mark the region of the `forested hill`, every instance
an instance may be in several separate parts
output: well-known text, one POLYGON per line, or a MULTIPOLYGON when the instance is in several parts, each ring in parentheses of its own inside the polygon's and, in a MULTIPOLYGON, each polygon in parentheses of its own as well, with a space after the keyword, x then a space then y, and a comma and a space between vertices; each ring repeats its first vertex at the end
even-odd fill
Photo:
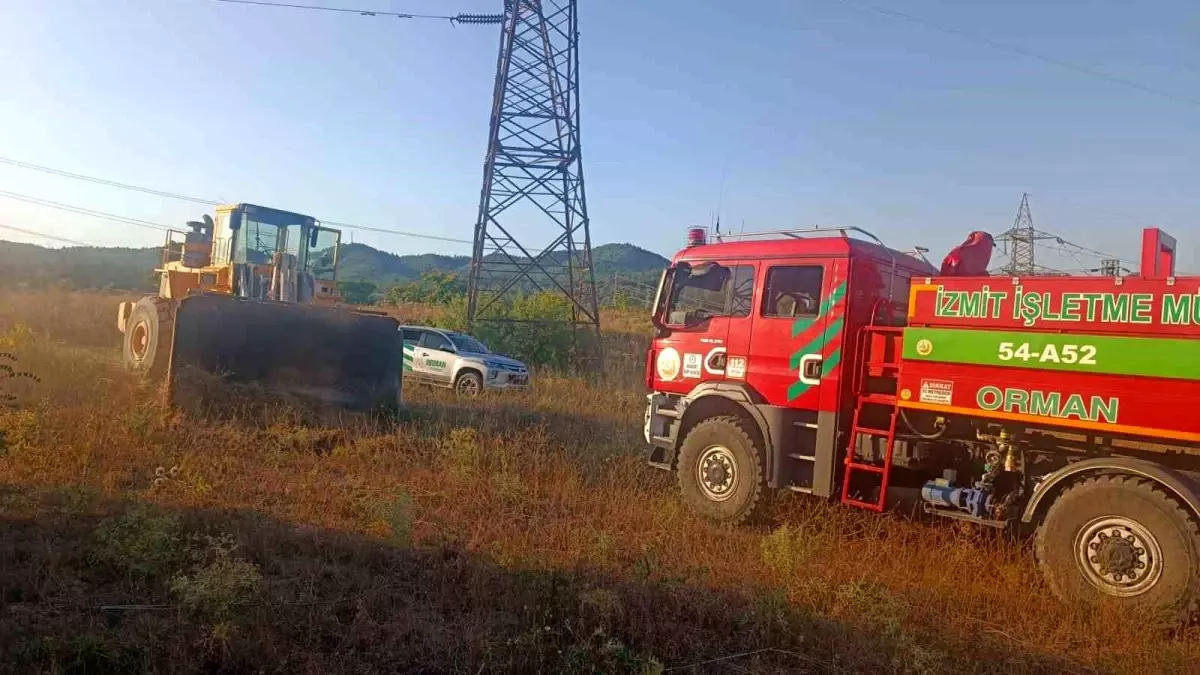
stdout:
POLYGON ((86 247, 46 248, 30 244, 0 241, 0 287, 46 288, 54 286, 78 289, 133 289, 150 290, 155 288, 153 271, 161 262, 161 248, 116 248, 86 247))
MULTIPOLYGON (((51 286, 82 289, 120 289, 153 290, 153 270, 161 260, 161 248, 108 248, 86 247, 46 248, 29 244, 0 241, 0 286, 39 288, 51 286)), ((431 270, 460 273, 465 276, 469 260, 468 256, 451 256, 428 253, 400 256, 362 244, 344 244, 340 250, 340 280, 370 282, 380 289, 417 280, 423 272, 431 270)), ((655 278, 668 261, 660 255, 627 243, 601 245, 593 249, 596 277, 620 276, 640 279, 655 278)))
MULTIPOLYGON (((469 257, 426 254, 399 256, 361 244, 352 244, 341 247, 340 278, 347 281, 368 281, 381 288, 415 280, 425 271, 459 272, 464 277, 468 269, 469 257)), ((648 275, 655 278, 668 263, 667 259, 657 254, 627 243, 601 245, 593 249, 593 259, 596 277, 606 277, 614 275, 643 279, 648 275)))

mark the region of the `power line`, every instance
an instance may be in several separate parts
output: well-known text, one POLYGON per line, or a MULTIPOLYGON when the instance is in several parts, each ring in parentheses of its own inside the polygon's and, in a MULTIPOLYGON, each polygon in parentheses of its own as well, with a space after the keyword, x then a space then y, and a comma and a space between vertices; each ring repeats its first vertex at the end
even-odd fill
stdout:
MULTIPOLYGON (((224 202, 176 193, 62 170, 21 161, 5 157, 0 157, 0 163, 26 169, 102 185, 124 189, 167 198, 212 206, 222 205, 224 202)), ((472 244, 471 240, 461 239, 383 228, 379 228, 334 221, 322 220, 323 223, 336 227, 455 243, 472 244)), ((39 199, 0 190, 0 194, 24 201, 31 201, 39 199)), ((42 204, 49 206, 61 206, 76 212, 88 211, 79 207, 71 207, 50 202, 42 204)), ((138 220, 110 214, 98 216, 118 220, 138 220)), ((170 229, 165 226, 154 223, 149 223, 161 229, 170 229)), ((32 203, 48 202, 50 200, 39 200, 32 203)), ((96 215, 91 213, 83 213, 87 215, 96 215)))
POLYGON ((1140 264, 1138 261, 1082 246, 1069 242, 1065 242, 1066 245, 1073 247, 1081 251, 1103 258, 1108 258, 1132 264, 1140 264))
POLYGON ((219 205, 219 202, 191 196, 144 187, 101 178, 71 172, 21 161, 5 157, 0 157, 0 163, 22 168, 103 185, 136 191, 162 197, 209 205, 219 205))
POLYGON ((372 227, 327 220, 319 220, 323 224, 341 228, 405 236, 453 243, 472 244, 471 240, 453 238, 389 229, 372 227))
POLYGON ((1066 240, 1056 235, 1051 235, 1058 246, 1052 246, 1040 243, 1036 244, 1039 247, 1071 255, 1075 255, 1081 252, 1086 253, 1101 258, 1109 258, 1132 264, 1138 264, 1138 262, 1130 259, 1121 257, 1113 254, 1082 246, 1066 240), (1067 248, 1074 249, 1074 251, 1067 251, 1067 248))
POLYGON ((26 202, 60 210, 71 212, 157 230, 166 232, 175 228, 153 222, 104 212, 71 205, 3 190, 0 190, 0 197, 26 202))
POLYGON ((1037 242, 1035 246, 1057 254, 1065 258, 1070 257, 1080 266, 1077 271, 1089 276, 1097 272, 1105 273, 1105 264, 1109 262, 1118 266, 1122 263, 1136 266, 1138 262, 1127 259, 1112 256, 1077 245, 1059 238, 1056 246, 1037 242), (1100 258, 1100 267, 1089 266, 1082 258, 1082 254, 1092 255, 1100 258))
POLYGON ((420 14, 338 7, 271 2, 260 0, 214 0, 225 3, 261 6, 284 9, 319 11, 354 14, 373 17, 384 16, 406 19, 431 19, 446 20, 455 24, 459 23, 477 25, 501 24, 504 19, 504 14, 474 14, 462 13, 455 15, 440 15, 420 14))
MULTIPOLYGON (((1049 198, 1051 202, 1056 202, 1093 211, 1097 213, 1124 218, 1143 225, 1150 222, 1167 227, 1177 228, 1176 224, 1156 218, 1152 220, 1126 212, 1109 208, 1100 207, 1081 201, 1061 196, 1056 193, 1050 193, 1049 198)), ((1040 192, 1035 195, 1041 200, 1046 199, 1046 195, 1040 192)))
POLYGON ((46 239, 79 246, 91 246, 90 244, 81 241, 44 233, 38 231, 0 223, 0 229, 8 230, 46 239))
POLYGON ((965 39, 983 43, 994 48, 1007 51, 1064 69, 1126 87, 1194 107, 1200 107, 1200 99, 1190 97, 1165 91, 1128 79, 1089 67, 1045 55, 1011 44, 1003 42, 981 35, 937 24, 913 15, 864 3, 857 0, 835 0, 842 4, 965 39))
MULTIPOLYGON (((4 190, 0 190, 0 198, 6 198, 70 212, 162 231, 169 231, 177 228, 150 221, 90 209, 4 190)), ((331 221, 320 221, 324 224, 353 229, 425 238, 453 243, 472 243, 468 240, 376 228, 355 225, 331 221)))

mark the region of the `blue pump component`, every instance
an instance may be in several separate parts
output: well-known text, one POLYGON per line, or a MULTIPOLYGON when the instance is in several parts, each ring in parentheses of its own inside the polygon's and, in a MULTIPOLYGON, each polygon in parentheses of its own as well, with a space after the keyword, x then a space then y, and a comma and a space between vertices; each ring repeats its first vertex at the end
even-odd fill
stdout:
POLYGON ((931 504, 941 507, 953 507, 967 512, 976 517, 986 517, 992 506, 992 496, 986 491, 973 488, 958 488, 935 481, 930 481, 923 486, 921 492, 922 499, 931 504))

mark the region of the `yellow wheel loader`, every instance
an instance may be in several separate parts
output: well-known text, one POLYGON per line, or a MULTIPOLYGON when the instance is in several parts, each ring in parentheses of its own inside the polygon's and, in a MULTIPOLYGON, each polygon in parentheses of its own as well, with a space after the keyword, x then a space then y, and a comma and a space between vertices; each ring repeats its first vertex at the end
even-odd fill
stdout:
POLYGON ((310 216, 249 204, 218 206, 213 217, 187 223, 187 232, 169 231, 163 251, 158 294, 119 305, 117 326, 124 333, 123 360, 129 370, 154 378, 166 377, 174 399, 178 380, 199 375, 219 392, 226 384, 354 411, 398 406, 403 357, 401 336, 394 318, 342 307, 336 281, 340 231, 323 227, 310 216))

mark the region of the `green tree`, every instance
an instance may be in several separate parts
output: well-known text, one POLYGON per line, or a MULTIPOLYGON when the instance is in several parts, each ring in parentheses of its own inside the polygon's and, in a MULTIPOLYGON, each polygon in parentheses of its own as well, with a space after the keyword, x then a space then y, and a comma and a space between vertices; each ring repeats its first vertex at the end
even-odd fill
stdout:
POLYGON ((612 298, 612 306, 617 309, 627 310, 635 308, 637 305, 630 292, 625 289, 620 289, 615 292, 612 298))
POLYGON ((346 303, 358 305, 371 304, 377 291, 377 287, 374 283, 363 281, 342 281, 338 283, 338 287, 343 299, 346 303))
MULTIPOLYGON (((568 368, 575 358, 575 333, 571 322, 570 301, 558 293, 541 292, 516 296, 496 303, 489 308, 489 317, 499 319, 514 319, 512 323, 503 321, 478 321, 472 333, 493 350, 521 359, 530 365, 568 368)), ((449 303, 448 311, 437 321, 439 327, 454 330, 466 330, 466 298, 460 297, 449 303)))
POLYGON ((390 288, 386 296, 388 301, 394 304, 405 302, 413 302, 446 305, 465 296, 466 286, 457 273, 433 269, 422 272, 418 280, 390 288))

